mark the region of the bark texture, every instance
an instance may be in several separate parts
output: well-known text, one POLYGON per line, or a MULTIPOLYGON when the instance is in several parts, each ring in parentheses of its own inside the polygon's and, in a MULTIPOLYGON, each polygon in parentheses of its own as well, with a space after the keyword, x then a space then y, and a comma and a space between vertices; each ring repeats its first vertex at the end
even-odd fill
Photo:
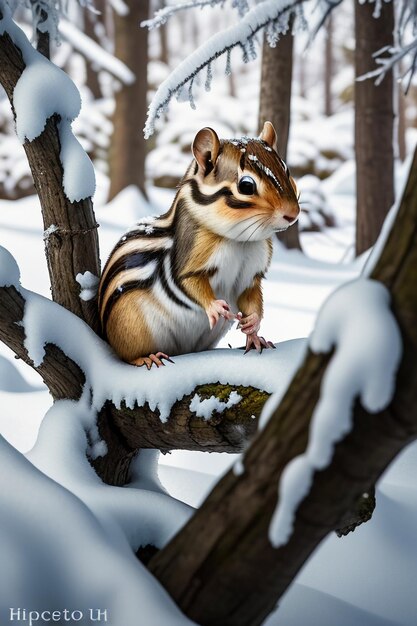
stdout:
MULTIPOLYGON (((376 86, 372 79, 355 82, 355 141, 356 163, 357 205, 356 247, 357 256, 368 249, 375 243, 385 217, 394 200, 394 189, 393 166, 394 161, 393 138, 394 127, 393 90, 393 78, 391 70, 386 76, 380 85, 376 86)), ((377 19, 373 18, 374 3, 361 4, 359 0, 355 0, 355 25, 356 37, 355 60, 355 75, 359 77, 376 68, 375 61, 372 54, 387 46, 393 46, 394 14, 394 2, 381 3, 381 16, 377 19)))
MULTIPOLYGON (((99 252, 97 229, 91 198, 71 203, 64 193, 62 185, 63 170, 60 158, 60 145, 57 127, 58 116, 54 116, 47 121, 44 132, 32 142, 26 141, 24 145, 41 205, 45 231, 52 225, 56 226, 54 233, 45 239, 45 249, 51 284, 52 298, 57 302, 89 323, 94 329, 98 329, 95 301, 84 302, 79 297, 80 288, 75 279, 76 274, 89 271, 98 276, 100 272, 99 252)), ((0 84, 4 87, 13 109, 13 90, 25 67, 20 51, 6 34, 0 36, 0 84)))
POLYGON ((346 512, 354 508, 359 496, 370 488, 399 451, 417 436, 417 239, 417 158, 415 154, 412 170, 395 224, 371 277, 382 282, 391 291, 393 308, 402 334, 404 349, 393 400, 389 407, 377 414, 369 414, 356 402, 352 430, 335 448, 333 459, 327 468, 314 474, 312 487, 298 508, 293 532, 285 546, 274 549, 268 540, 268 529, 277 500, 277 488, 283 470, 290 461, 306 449, 310 420, 319 397, 321 383, 331 356, 308 354, 279 406, 274 412, 267 426, 256 437, 244 457, 244 475, 235 475, 232 470, 220 481, 190 521, 164 549, 151 559, 149 567, 187 615, 204 626, 258 626, 272 610, 305 561, 329 531, 344 525, 346 512))
POLYGON ((113 132, 110 151, 110 199, 126 187, 130 185, 136 185, 146 196, 145 183, 145 171, 146 143, 144 139, 142 130, 145 124, 147 108, 147 75, 148 53, 148 30, 139 26, 140 22, 146 20, 149 15, 149 0, 144 0, 140 2, 136 0, 126 0, 129 11, 125 16, 114 13, 115 43, 115 56, 127 65, 137 78, 132 85, 122 85, 115 98, 115 111, 113 117, 113 132))
MULTIPOLYGON (((263 42, 259 113, 258 126, 261 130, 264 122, 268 120, 272 122, 277 132, 277 150, 281 157, 286 161, 290 125, 293 59, 293 36, 291 30, 281 38, 274 49, 270 47, 265 37, 263 42)), ((301 249, 297 222, 285 232, 277 234, 278 239, 288 248, 294 248, 301 249)))

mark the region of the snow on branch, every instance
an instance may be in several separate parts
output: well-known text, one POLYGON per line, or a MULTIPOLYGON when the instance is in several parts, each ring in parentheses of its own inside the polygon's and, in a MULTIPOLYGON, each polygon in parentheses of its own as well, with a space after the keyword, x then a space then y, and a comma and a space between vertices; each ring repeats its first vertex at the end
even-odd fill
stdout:
POLYGON ((93 165, 81 145, 72 133, 71 122, 78 116, 81 106, 81 99, 77 88, 68 75, 52 63, 33 47, 22 30, 13 22, 8 4, 5 0, 0 0, 0 36, 7 34, 22 55, 25 66, 14 88, 12 97, 16 118, 16 133, 22 143, 31 142, 41 135, 49 118, 58 114, 61 120, 59 128, 61 149, 60 157, 64 172, 63 187, 67 197, 72 203, 93 196, 95 189, 95 175, 93 165))
MULTIPOLYGON (((261 357, 255 352, 244 355, 241 350, 215 350, 211 352, 176 356, 175 365, 167 364, 164 368, 149 370, 134 367, 119 360, 107 343, 100 339, 86 323, 66 309, 51 301, 20 286, 18 265, 10 253, 0 246, 0 287, 13 285, 25 300, 24 316, 21 325, 25 333, 25 348, 35 367, 40 367, 45 357, 45 345, 54 344, 83 370, 86 380, 85 385, 92 407, 97 414, 108 400, 118 409, 123 403, 127 408, 148 405, 152 412, 158 410, 160 422, 166 423, 174 404, 194 391, 196 387, 215 381, 221 384, 236 386, 250 386, 268 393, 281 392, 286 387, 303 351, 304 341, 288 342, 288 346, 276 351, 265 351, 261 357)), ((228 400, 232 406, 240 403, 240 396, 230 393, 228 400)), ((205 419, 209 418, 212 410, 217 410, 216 405, 204 411, 205 419)), ((200 409, 196 401, 193 411, 200 409)))
MULTIPOLYGON (((146 27, 151 30, 159 27, 165 24, 168 20, 170 18, 177 13, 189 9, 197 8, 214 7, 218 5, 222 6, 225 4, 225 0, 190 0, 190 1, 174 5, 165 7, 156 11, 154 17, 141 23, 141 27, 146 27)), ((248 5, 245 1, 244 3, 248 9, 248 5)), ((236 4, 236 1, 232 4, 236 4)))
POLYGON ((375 62, 378 67, 358 78, 357 81, 363 81, 371 78, 375 78, 375 84, 379 85, 387 74, 404 59, 409 59, 405 65, 405 69, 399 77, 400 82, 405 81, 405 86, 404 90, 407 94, 417 66, 417 36, 409 44, 390 47, 385 47, 374 54, 375 62))
MULTIPOLYGON (((270 44, 274 44, 273 33, 276 37, 288 31, 289 25, 289 19, 292 13, 297 17, 302 17, 297 9, 307 0, 263 0, 249 10, 239 22, 213 36, 181 63, 159 87, 148 109, 148 116, 144 130, 145 139, 153 135, 155 122, 166 109, 173 97, 180 95, 184 87, 188 85, 188 91, 190 104, 194 109, 193 88, 194 79, 203 69, 207 67, 207 78, 205 82, 206 90, 210 88, 212 69, 211 64, 225 54, 227 55, 226 66, 226 74, 230 73, 230 56, 233 48, 241 47, 244 62, 256 57, 256 36, 263 28, 268 27, 270 44)), ((304 26, 304 21, 300 19, 300 23, 304 26)))
POLYGON ((305 452, 292 460, 284 469, 279 486, 279 500, 270 524, 269 535, 271 543, 276 548, 287 543, 292 532, 296 510, 311 488, 315 471, 324 469, 331 463, 334 447, 352 428, 352 416, 355 403, 359 397, 363 407, 371 413, 379 413, 391 403, 395 389, 395 380, 402 354, 402 343, 399 327, 390 307, 390 294, 384 285, 368 278, 361 278, 343 286, 331 295, 320 312, 310 342, 311 350, 316 353, 328 353, 334 348, 334 353, 322 382, 320 398, 312 416, 308 446, 305 452))
MULTIPOLYGON (((404 83, 404 92, 407 93, 410 87, 417 65, 417 3, 410 0, 400 0, 398 9, 395 33, 396 42, 394 46, 388 46, 374 52, 375 63, 378 67, 357 79, 361 81, 375 77, 375 84, 379 85, 387 74, 396 66, 403 62, 402 72, 398 79, 404 83), (410 42, 406 43, 406 38, 411 38, 410 42)), ((382 0, 375 0, 375 9, 373 15, 377 20, 380 16, 383 4, 382 0)))

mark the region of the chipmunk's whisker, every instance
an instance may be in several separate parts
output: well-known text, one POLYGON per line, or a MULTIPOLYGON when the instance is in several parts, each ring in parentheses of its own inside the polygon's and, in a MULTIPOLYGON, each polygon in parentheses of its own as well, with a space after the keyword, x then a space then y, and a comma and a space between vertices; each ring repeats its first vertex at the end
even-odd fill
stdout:
POLYGON ((257 224, 259 221, 264 219, 264 217, 262 214, 258 214, 258 216, 252 216, 252 220, 251 223, 239 232, 239 238, 249 229, 257 224), (255 219, 257 217, 260 219, 255 219))
POLYGON ((251 234, 247 240, 248 242, 254 234, 263 226, 269 221, 269 218, 263 218, 260 220, 258 220, 259 224, 251 234))
MULTIPOLYGON (((260 213, 258 214, 249 216, 249 217, 242 219, 239 225, 241 225, 245 222, 250 220, 251 222, 256 218, 260 217, 263 215, 260 213)), ((226 234, 230 233, 232 230, 236 228, 236 226, 234 223, 226 232, 226 234)), ((241 231, 238 236, 239 236, 245 231, 241 231)), ((251 223, 249 226, 250 227, 251 223)))

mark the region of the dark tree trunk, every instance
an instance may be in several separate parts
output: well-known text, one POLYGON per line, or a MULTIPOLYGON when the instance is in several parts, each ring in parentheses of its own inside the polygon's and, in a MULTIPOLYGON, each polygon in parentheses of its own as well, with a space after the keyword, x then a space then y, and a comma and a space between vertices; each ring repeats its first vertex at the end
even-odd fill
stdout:
POLYGON ((161 25, 158 29, 160 41, 160 60, 164 63, 169 66, 169 58, 168 33, 168 23, 161 25))
MULTIPOLYGON (((265 36, 263 46, 258 128, 262 129, 264 122, 268 120, 272 122, 277 132, 277 150, 281 157, 286 161, 290 122, 291 93, 292 79, 293 53, 293 34, 289 32, 280 39, 275 48, 269 46, 265 36)), ((278 239, 287 247, 301 249, 298 231, 298 222, 286 231, 277 235, 278 239)))
POLYGON ((417 437, 417 192, 417 151, 411 173, 395 223, 371 277, 382 282, 391 293, 393 309, 402 334, 404 348, 393 400, 386 410, 371 415, 356 402, 353 414, 353 427, 350 433, 336 445, 329 467, 314 473, 312 487, 297 509, 293 532, 285 545, 273 549, 268 537, 268 529, 277 500, 279 480, 287 463, 306 450, 311 418, 320 395, 321 384, 332 355, 317 355, 309 353, 283 398, 264 429, 252 443, 243 459, 243 472, 228 472, 189 522, 163 550, 150 560, 149 567, 188 616, 203 626, 259 626, 272 610, 303 564, 327 533, 343 524, 346 512, 354 507, 360 495, 369 489, 400 450, 417 437))
POLYGON ((405 96, 403 93, 402 88, 399 83, 397 86, 397 127, 398 149, 398 156, 401 161, 405 160, 407 154, 406 145, 406 107, 405 96))
MULTIPOLYGON (((100 272, 100 266, 97 228, 91 198, 72 203, 65 195, 62 187, 63 170, 60 158, 60 144, 57 126, 57 116, 52 116, 47 122, 44 130, 41 135, 31 142, 26 141, 24 147, 31 169, 36 190, 40 200, 45 231, 54 225, 55 229, 45 240, 45 248, 51 284, 52 297, 57 302, 89 323, 94 329, 98 329, 95 300, 84 302, 79 298, 80 288, 75 278, 77 274, 89 271, 98 276, 100 272)), ((0 83, 4 88, 13 108, 13 90, 25 67, 19 48, 14 44, 7 33, 0 37, 0 83)))
MULTIPOLYGON (((394 200, 394 189, 393 166, 394 159, 393 144, 393 124, 394 120, 393 99, 393 72, 389 72, 380 85, 376 86, 373 79, 355 82, 355 133, 357 204, 356 251, 357 256, 371 247, 375 242, 385 217, 394 200)), ((355 72, 357 78, 376 68, 372 54, 388 45, 393 46, 394 12, 394 2, 382 3, 381 15, 377 20, 372 15, 375 7, 373 3, 360 4, 359 0, 355 0, 355 27, 356 31, 355 72)))
POLYGON ((331 116, 333 112, 331 86, 332 88, 333 68, 333 16, 330 14, 327 22, 325 34, 325 56, 324 79, 325 101, 325 116, 331 116))
POLYGON ((149 0, 138 2, 134 0, 127 0, 126 3, 129 8, 129 14, 122 16, 115 13, 114 17, 115 39, 115 56, 126 64, 136 77, 135 83, 128 85, 122 85, 115 98, 115 111, 113 117, 113 133, 110 152, 110 188, 109 197, 112 198, 129 185, 136 185, 146 196, 145 183, 145 169, 146 145, 143 135, 143 128, 145 124, 147 107, 148 32, 146 28, 140 28, 139 23, 149 17, 149 0))
MULTIPOLYGON (((98 71, 92 67, 92 63, 89 59, 85 59, 86 71, 86 82, 95 100, 101 98, 102 94, 98 76, 98 71)), ((85 11, 84 18, 84 22, 85 34, 91 39, 97 43, 99 43, 95 32, 95 21, 98 17, 90 13, 90 11, 85 11)), ((95 3, 96 8, 98 8, 97 1, 95 3)))

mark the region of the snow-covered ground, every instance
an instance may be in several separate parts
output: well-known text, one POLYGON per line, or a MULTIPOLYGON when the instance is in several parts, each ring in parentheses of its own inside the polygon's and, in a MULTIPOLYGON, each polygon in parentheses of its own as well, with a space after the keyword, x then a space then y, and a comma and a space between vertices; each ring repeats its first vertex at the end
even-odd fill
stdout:
MULTIPOLYGON (((372 520, 345 538, 328 537, 306 565, 280 604, 279 611, 267 620, 268 626, 283 623, 289 626, 304 624, 311 626, 414 626, 417 618, 415 583, 417 576, 417 540, 415 532, 417 517, 415 475, 417 468, 417 445, 412 445, 395 462, 378 485, 376 511, 372 520)), ((265 284, 265 317, 261 330, 268 340, 280 342, 309 335, 313 328, 317 312, 328 295, 341 284, 358 276, 367 257, 351 262, 354 227, 352 193, 342 193, 343 185, 333 187, 330 178, 328 201, 337 219, 337 226, 319 233, 306 233, 301 237, 306 256, 296 251, 289 252, 276 245, 272 266, 265 284)), ((0 433, 18 450, 26 452, 34 445, 40 423, 51 404, 51 399, 37 376, 25 365, 15 360, 7 348, 0 344, 0 433)), ((41 218, 37 198, 29 197, 13 203, 0 202, 1 244, 13 254, 19 263, 24 287, 48 296, 49 288, 43 250, 41 218)), ((171 495, 192 506, 198 506, 218 479, 236 460, 236 455, 207 454, 178 451, 162 457, 159 467, 160 480, 171 495)), ((141 216, 166 210, 172 198, 172 192, 153 188, 149 190, 151 206, 147 205, 134 188, 127 189, 111 203, 104 205, 105 190, 99 187, 97 198, 97 217, 100 224, 101 255, 104 260, 122 231, 141 216)), ((59 459, 44 459, 42 439, 28 458, 41 469, 55 467, 51 474, 66 486, 65 469, 58 469, 59 459)), ((94 510, 103 512, 99 486, 86 474, 86 489, 75 493, 94 510)), ((166 599, 167 603, 158 615, 163 624, 185 623, 166 599)), ((243 335, 235 329, 222 341, 222 347, 243 345, 243 335)), ((73 437, 76 433, 56 426, 56 441, 58 452, 63 450, 65 436, 73 437)), ((179 526, 189 513, 185 510, 176 514, 179 526)), ((64 410, 56 409, 55 420, 63 419, 64 410)), ((352 177, 348 178, 347 190, 352 191, 352 177)), ((5 448, 3 458, 9 458, 11 449, 5 448)), ((16 470, 25 474, 27 468, 16 466, 16 470)), ((92 559, 99 556, 91 548, 92 559)), ((7 462, 13 464, 17 461, 11 457, 7 462)), ((52 423, 54 413, 47 418, 52 423)), ((69 514, 72 505, 68 500, 69 514)))

